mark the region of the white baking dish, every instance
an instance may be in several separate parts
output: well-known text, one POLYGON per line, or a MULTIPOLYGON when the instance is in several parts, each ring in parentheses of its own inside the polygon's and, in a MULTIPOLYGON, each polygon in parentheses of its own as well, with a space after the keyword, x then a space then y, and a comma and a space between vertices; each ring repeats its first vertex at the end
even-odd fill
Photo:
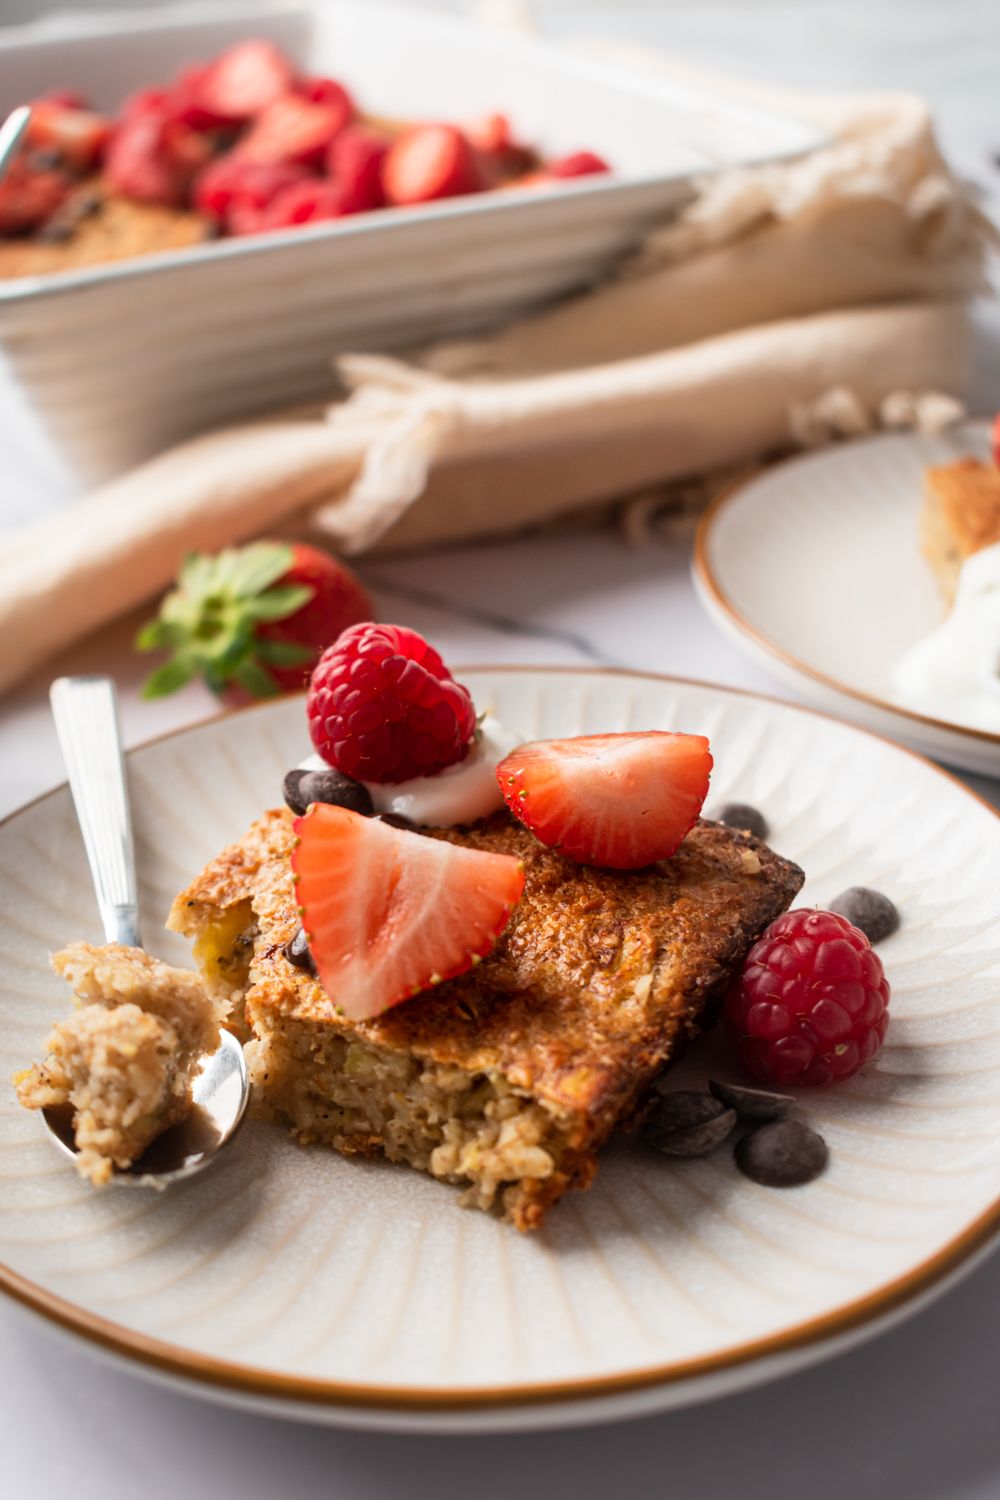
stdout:
POLYGON ((479 329, 586 282, 688 193, 691 177, 722 165, 792 155, 818 143, 814 127, 570 56, 544 44, 372 0, 331 0, 317 5, 210 6, 69 19, 0 31, 0 108, 56 86, 78 88, 109 109, 134 87, 166 77, 186 62, 211 55, 238 37, 262 33, 276 39, 311 70, 343 76, 369 110, 387 115, 463 119, 502 108, 523 135, 552 153, 587 147, 605 155, 617 173, 552 191, 491 194, 204 246, 56 276, 0 282, 0 353, 23 398, 16 435, 37 460, 62 461, 61 489, 109 475, 208 425, 329 388, 331 356, 346 349, 383 349, 479 329))

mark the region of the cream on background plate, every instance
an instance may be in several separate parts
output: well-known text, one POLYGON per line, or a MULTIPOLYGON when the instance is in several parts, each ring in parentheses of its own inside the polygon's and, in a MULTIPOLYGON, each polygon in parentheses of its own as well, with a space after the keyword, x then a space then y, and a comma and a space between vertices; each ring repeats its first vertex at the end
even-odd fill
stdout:
POLYGON ((699 528, 694 567, 695 584, 711 617, 750 655, 813 702, 957 766, 989 775, 1000 775, 1000 735, 905 706, 896 695, 891 673, 906 649, 938 626, 946 613, 934 578, 921 552, 918 525, 925 469, 967 455, 988 459, 990 423, 974 420, 938 436, 908 434, 872 436, 778 464, 724 494, 706 513, 699 528))
MULTIPOLYGON (((832 1149, 829 1172, 806 1188, 776 1192, 739 1177, 727 1149, 701 1161, 672 1161, 623 1142, 606 1151, 593 1190, 567 1196, 535 1236, 457 1206, 457 1192, 409 1169, 297 1147, 275 1127, 251 1123, 213 1169, 165 1192, 92 1192, 56 1154, 36 1118, 16 1107, 9 1075, 41 1051, 50 1021, 65 1008, 64 986, 48 969, 47 952, 72 937, 100 938, 84 856, 66 788, 39 799, 0 827, 6 905, 0 939, 0 1285, 23 1303, 97 1347, 208 1396, 313 1420, 383 1428, 477 1430, 551 1425, 652 1411, 743 1387, 822 1358, 913 1310, 974 1263, 1000 1221, 1000 819, 955 780, 892 744, 805 710, 695 683, 625 673, 503 668, 462 672, 478 703, 527 737, 661 727, 709 734, 717 761, 710 801, 739 797, 766 811, 775 848, 807 869, 802 902, 824 904, 849 883, 871 882, 898 901, 903 928, 880 948, 893 988, 892 1023, 879 1061, 843 1087, 803 1095, 803 1106, 832 1149)), ((282 775, 307 749, 302 699, 289 699, 209 722, 132 751, 129 766, 146 937, 161 956, 183 962, 184 944, 158 929, 174 894, 208 858, 279 797, 282 775)), ((694 1047, 676 1080, 737 1075, 720 1036, 694 1047)))

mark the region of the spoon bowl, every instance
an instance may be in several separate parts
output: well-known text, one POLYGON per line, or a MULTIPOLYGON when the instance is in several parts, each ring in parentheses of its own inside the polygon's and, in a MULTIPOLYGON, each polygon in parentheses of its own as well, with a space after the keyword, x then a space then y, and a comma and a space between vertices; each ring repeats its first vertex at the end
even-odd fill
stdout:
MULTIPOLYGON (((131 819, 113 681, 104 677, 74 677, 54 681, 50 695, 56 727, 94 884, 107 942, 141 947, 131 819)), ((156 1137, 129 1169, 112 1171, 111 1184, 161 1188, 206 1168, 235 1135, 244 1118, 251 1089, 242 1047, 236 1037, 223 1029, 218 1049, 202 1058, 192 1083, 192 1107, 185 1118, 156 1137)), ((43 1126, 59 1152, 72 1159, 77 1158, 70 1105, 42 1109, 43 1126)))

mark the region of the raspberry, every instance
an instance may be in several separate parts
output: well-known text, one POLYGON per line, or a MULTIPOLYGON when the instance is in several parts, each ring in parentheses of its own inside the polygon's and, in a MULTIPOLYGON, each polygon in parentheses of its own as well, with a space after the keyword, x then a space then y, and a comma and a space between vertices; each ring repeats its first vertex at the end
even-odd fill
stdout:
POLYGON ((306 699, 311 738, 317 751, 332 766, 357 780, 394 783, 440 771, 464 758, 475 730, 475 710, 468 690, 454 681, 438 654, 412 629, 368 622, 346 629, 324 653, 314 670, 306 699))
POLYGON ((839 915, 825 911, 798 908, 775 920, 749 952, 740 977, 733 984, 726 999, 726 1018, 746 1069, 755 1077, 769 1083, 822 1085, 849 1077, 874 1058, 882 1045, 888 1024, 889 987, 881 963, 864 934, 839 915))

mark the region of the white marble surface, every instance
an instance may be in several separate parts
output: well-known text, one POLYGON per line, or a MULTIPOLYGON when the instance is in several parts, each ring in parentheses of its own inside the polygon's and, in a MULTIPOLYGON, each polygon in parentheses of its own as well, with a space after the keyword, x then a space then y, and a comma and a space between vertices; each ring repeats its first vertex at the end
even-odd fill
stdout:
MULTIPOLYGON (((726 1495, 833 1500, 849 1489, 855 1500, 994 1500, 1000 1493, 1000 1432, 995 1417, 1000 1376, 1000 1257, 994 1256, 946 1298, 897 1331, 805 1375, 698 1409, 603 1429, 490 1439, 390 1438, 302 1428, 228 1412, 158 1389, 77 1349, 6 1305, 0 1308, 0 1495, 36 1494, 43 1488, 95 1500, 165 1500, 180 1488, 190 1500, 333 1496, 338 1500, 384 1500, 542 1494, 586 1500, 620 1489, 709 1500, 726 1495)), ((690 588, 686 541, 637 552, 608 530, 378 561, 363 569, 385 618, 399 617, 430 634, 452 662, 603 662, 706 678, 767 692, 781 691, 706 622, 690 588)), ((745 68, 765 78, 830 87, 913 86, 932 97, 950 152, 995 204, 1000 196, 997 96, 1000 14, 996 0, 784 0, 597 3, 593 0, 545 0, 534 9, 551 33, 605 32, 671 47, 714 65, 745 68)), ((6 699, 0 711, 0 815, 62 778, 42 684, 6 699)), ((211 699, 197 687, 161 704, 143 704, 134 691, 143 668, 127 649, 134 622, 125 622, 69 653, 57 669, 114 671, 122 686, 126 735, 131 743, 213 711, 211 699)), ((981 311, 977 405, 1000 404, 1000 326, 992 309, 981 311)), ((8 463, 0 515, 16 510, 19 477, 8 463)), ((36 0, 5 0, 4 20, 32 13, 36 0)), ((977 786, 1000 804, 1000 784, 977 786)))

